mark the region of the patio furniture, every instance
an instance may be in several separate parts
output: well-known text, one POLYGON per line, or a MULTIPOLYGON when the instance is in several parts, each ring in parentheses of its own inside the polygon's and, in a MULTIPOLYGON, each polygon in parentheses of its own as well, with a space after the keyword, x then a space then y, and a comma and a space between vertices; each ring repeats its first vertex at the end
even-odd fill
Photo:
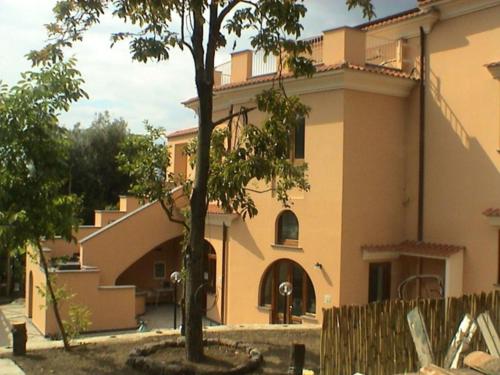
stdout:
POLYGON ((174 288, 171 286, 164 286, 166 287, 162 287, 154 289, 155 297, 155 306, 158 306, 159 300, 161 295, 171 295, 173 299, 173 296, 174 288))

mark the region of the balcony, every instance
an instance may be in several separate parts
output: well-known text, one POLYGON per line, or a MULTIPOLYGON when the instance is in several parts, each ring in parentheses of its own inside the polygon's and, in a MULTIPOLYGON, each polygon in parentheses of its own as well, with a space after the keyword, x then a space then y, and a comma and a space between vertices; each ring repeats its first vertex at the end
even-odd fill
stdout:
MULTIPOLYGON (((347 61, 356 65, 370 65, 393 69, 409 73, 415 67, 415 61, 411 61, 411 56, 416 56, 415 52, 403 39, 393 40, 372 36, 358 30, 347 28, 342 28, 325 32, 323 35, 307 39, 312 51, 308 56, 317 65, 329 65, 347 61)), ((262 51, 242 51, 232 55, 232 60, 216 67, 216 77, 215 82, 217 86, 246 81, 257 77, 276 74, 279 62, 276 56, 265 56, 262 51)))

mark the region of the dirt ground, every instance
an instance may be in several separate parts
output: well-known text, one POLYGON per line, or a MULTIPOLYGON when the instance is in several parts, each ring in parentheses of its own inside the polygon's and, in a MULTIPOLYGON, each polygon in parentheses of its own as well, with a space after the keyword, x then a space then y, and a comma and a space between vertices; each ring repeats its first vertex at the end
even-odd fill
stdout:
MULTIPOLYGON (((68 353, 60 349, 34 351, 23 357, 10 357, 29 375, 34 374, 109 375, 113 374, 128 375, 137 375, 141 373, 128 367, 125 363, 129 353, 133 348, 146 343, 161 341, 162 337, 154 337, 139 342, 127 343, 113 343, 111 338, 107 344, 90 344, 78 347, 68 353)), ((252 374, 286 374, 288 369, 291 343, 302 343, 306 345, 306 368, 313 370, 315 374, 319 374, 319 364, 320 329, 290 330, 278 329, 276 330, 265 330, 221 332, 215 332, 207 333, 206 337, 216 337, 232 339, 252 344, 263 353, 264 361, 262 369, 252 374)), ((171 355, 179 355, 172 352, 171 355)))

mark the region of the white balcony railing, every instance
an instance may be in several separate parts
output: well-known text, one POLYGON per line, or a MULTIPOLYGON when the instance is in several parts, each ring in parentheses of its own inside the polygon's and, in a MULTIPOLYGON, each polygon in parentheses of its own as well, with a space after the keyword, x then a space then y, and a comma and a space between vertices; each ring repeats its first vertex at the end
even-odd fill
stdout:
POLYGON ((400 69, 402 68, 402 42, 397 40, 393 40, 377 37, 367 36, 366 41, 366 58, 365 56, 366 63, 386 67, 400 69))
POLYGON ((219 65, 215 67, 215 71, 221 72, 221 85, 229 84, 231 81, 231 60, 227 62, 219 65))
MULTIPOLYGON (((408 47, 403 40, 394 40, 366 35, 366 53, 365 62, 369 64, 398 69, 403 69, 405 64, 414 66, 402 58, 409 54, 408 47)), ((252 57, 252 77, 276 73, 277 69, 277 57, 272 55, 266 57, 263 51, 255 51, 252 57)), ((323 36, 318 36, 304 40, 311 45, 311 53, 308 57, 312 59, 316 65, 323 64, 323 48, 324 50, 323 36)), ((231 82, 231 62, 230 61, 216 67, 216 70, 222 73, 221 83, 223 85, 231 82)))

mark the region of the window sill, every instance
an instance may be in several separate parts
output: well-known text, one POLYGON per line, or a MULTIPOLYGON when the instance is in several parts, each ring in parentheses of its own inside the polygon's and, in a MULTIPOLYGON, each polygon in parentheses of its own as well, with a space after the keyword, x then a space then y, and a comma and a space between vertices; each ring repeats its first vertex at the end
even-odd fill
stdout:
POLYGON ((313 324, 318 324, 318 321, 315 314, 307 313, 304 315, 300 316, 300 320, 301 319, 303 323, 305 322, 313 324))
POLYGON ((302 252, 303 250, 303 248, 298 246, 294 246, 282 244, 271 244, 271 247, 277 250, 285 250, 302 252))
POLYGON ((266 306, 258 305, 257 307, 259 311, 268 312, 272 310, 271 306, 266 306))

